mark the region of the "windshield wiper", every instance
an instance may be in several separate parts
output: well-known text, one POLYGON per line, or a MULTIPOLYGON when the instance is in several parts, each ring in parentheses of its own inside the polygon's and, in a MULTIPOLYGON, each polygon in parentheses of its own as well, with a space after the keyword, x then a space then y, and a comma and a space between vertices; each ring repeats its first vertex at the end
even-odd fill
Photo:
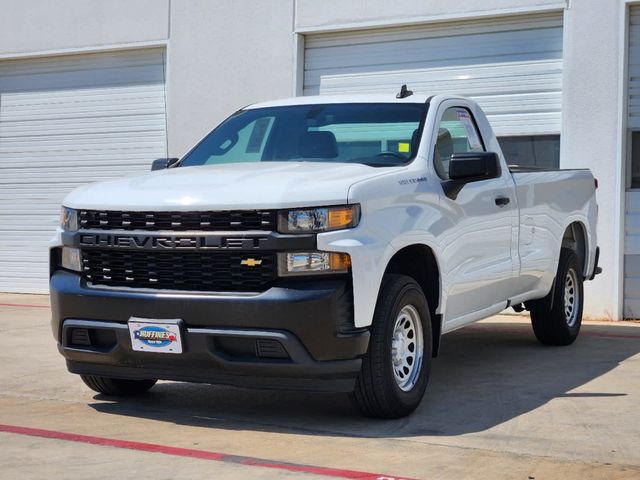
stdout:
POLYGON ((373 167, 392 167, 401 166, 405 164, 394 163, 390 163, 372 162, 361 162, 362 164, 373 167))

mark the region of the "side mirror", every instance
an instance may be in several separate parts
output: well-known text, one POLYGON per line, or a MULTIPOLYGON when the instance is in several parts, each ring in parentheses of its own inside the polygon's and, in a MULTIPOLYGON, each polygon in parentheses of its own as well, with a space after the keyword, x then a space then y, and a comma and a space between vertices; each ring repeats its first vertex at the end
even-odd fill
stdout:
POLYGON ((493 152, 469 152, 467 153, 457 153, 452 155, 449 165, 449 179, 458 183, 465 183, 495 178, 499 177, 501 173, 499 158, 497 154, 493 152))
POLYGON ((154 171, 159 170, 166 169, 171 167, 179 161, 179 158, 159 158, 161 159, 157 159, 152 162, 151 170, 154 171))

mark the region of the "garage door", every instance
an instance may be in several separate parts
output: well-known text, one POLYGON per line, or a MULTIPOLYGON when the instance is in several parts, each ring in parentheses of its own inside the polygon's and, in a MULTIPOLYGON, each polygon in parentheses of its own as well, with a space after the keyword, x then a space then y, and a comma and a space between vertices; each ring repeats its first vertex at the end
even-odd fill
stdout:
POLYGON ((624 289, 624 314, 626 318, 640 318, 640 7, 631 7, 629 35, 628 84, 628 114, 627 125, 628 129, 630 166, 627 170, 626 212, 625 219, 625 257, 624 266, 625 270, 624 289))
POLYGON ((407 84, 412 91, 426 94, 455 93, 473 97, 485 109, 498 135, 509 136, 559 134, 561 121, 562 57, 562 14, 544 14, 468 22, 445 23, 433 25, 311 35, 305 38, 304 94, 397 92, 402 84, 407 84))
POLYGON ((146 50, 55 57, 0 62, 0 292, 45 292, 47 288, 48 266, 47 246, 58 222, 61 200, 74 187, 98 180, 113 178, 148 170, 152 159, 166 156, 166 128, 164 74, 164 51, 146 50))

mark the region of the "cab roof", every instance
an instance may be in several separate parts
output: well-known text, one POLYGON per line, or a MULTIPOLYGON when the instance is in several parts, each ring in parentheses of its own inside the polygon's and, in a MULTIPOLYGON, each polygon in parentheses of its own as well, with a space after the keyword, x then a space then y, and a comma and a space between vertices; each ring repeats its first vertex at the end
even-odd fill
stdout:
POLYGON ((406 104, 425 103, 429 97, 423 94, 414 94, 401 99, 396 98, 396 93, 390 93, 388 94, 354 94, 332 95, 322 95, 293 97, 257 103, 244 108, 249 109, 284 106, 322 104, 352 103, 389 103, 406 104))

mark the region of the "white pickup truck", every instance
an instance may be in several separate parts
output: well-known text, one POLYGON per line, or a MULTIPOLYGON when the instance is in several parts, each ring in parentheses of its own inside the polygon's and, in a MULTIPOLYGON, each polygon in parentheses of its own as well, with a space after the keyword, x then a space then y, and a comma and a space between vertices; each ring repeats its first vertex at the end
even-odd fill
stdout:
POLYGON ((510 167, 486 117, 474 101, 456 96, 419 97, 403 88, 399 95, 302 97, 247 106, 223 122, 181 159, 157 159, 150 174, 84 186, 67 195, 62 210, 62 224, 52 244, 50 281, 53 333, 70 372, 80 374, 88 387, 108 395, 144 393, 159 379, 258 387, 348 392, 365 415, 389 418, 404 416, 416 409, 424 394, 433 357, 438 353, 441 335, 510 307, 530 310, 534 334, 545 345, 568 345, 576 339, 581 325, 584 281, 598 274, 596 181, 589 170, 538 170, 510 167))

